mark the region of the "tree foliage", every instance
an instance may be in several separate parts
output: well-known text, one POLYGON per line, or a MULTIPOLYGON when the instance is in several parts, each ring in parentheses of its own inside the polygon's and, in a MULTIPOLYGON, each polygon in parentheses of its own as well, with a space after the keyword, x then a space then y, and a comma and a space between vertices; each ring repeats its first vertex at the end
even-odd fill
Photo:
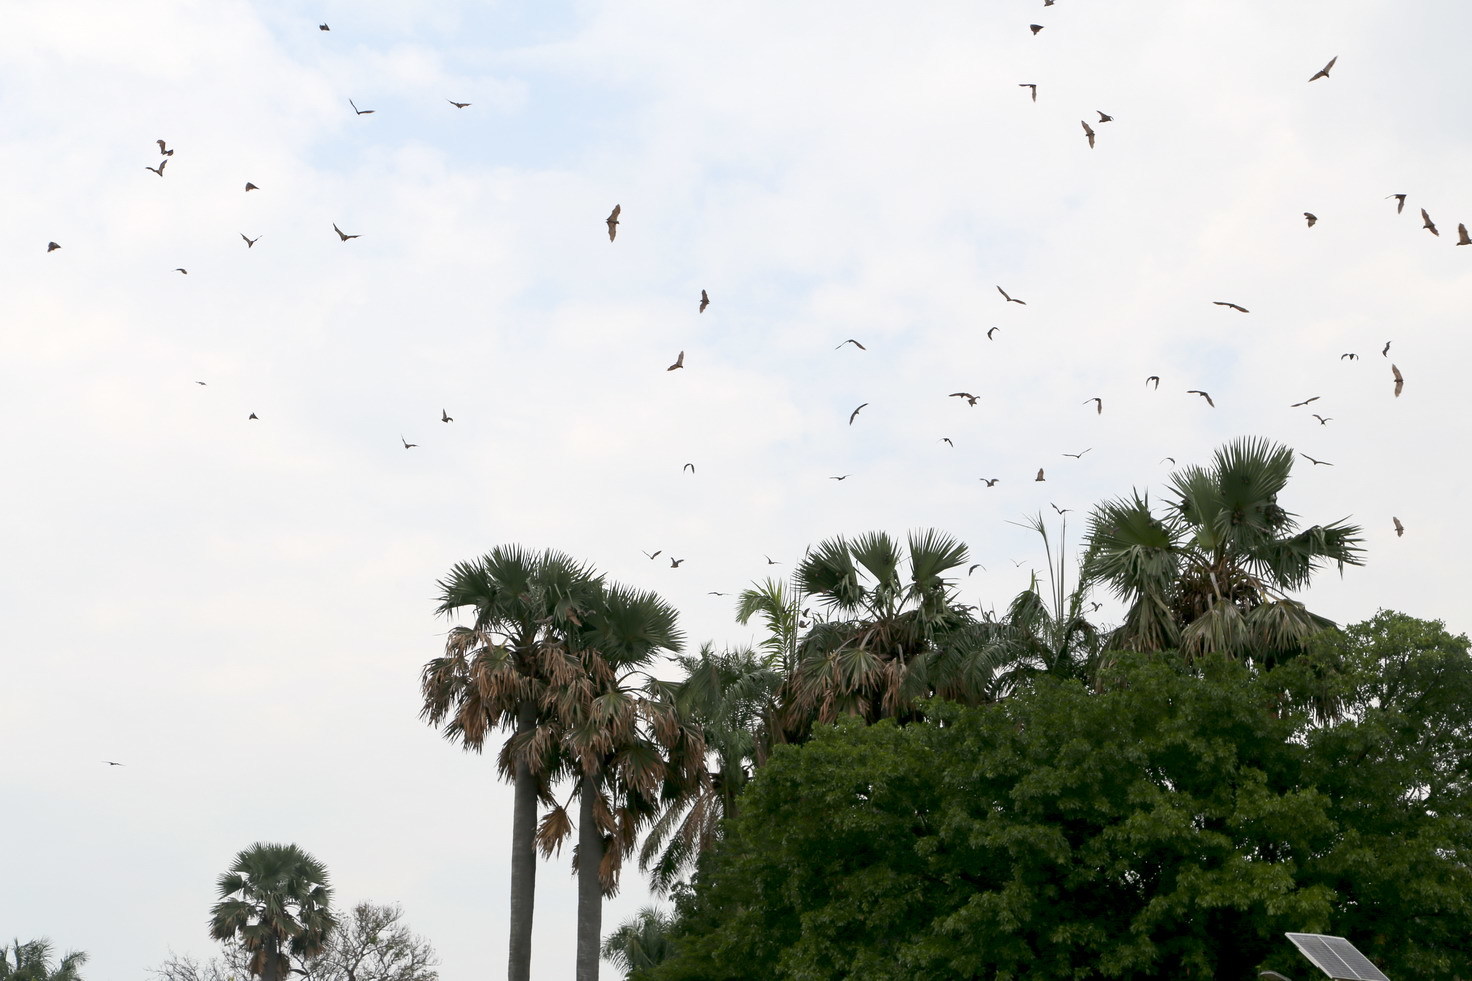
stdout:
MULTIPOLYGON (((438 981, 438 957, 429 941, 413 932, 403 920, 403 910, 397 905, 363 902, 358 903, 327 939, 321 951, 290 970, 292 975, 310 981, 438 981)), ((202 961, 191 956, 174 954, 152 972, 159 981, 244 981, 249 975, 250 953, 236 942, 226 942, 220 956, 202 961)))
POLYGON ((248 955, 247 968, 252 975, 267 981, 284 981, 292 969, 291 957, 303 962, 320 954, 337 924, 331 909, 331 891, 325 866, 294 844, 257 843, 239 852, 229 870, 220 876, 217 885, 221 900, 211 909, 210 934, 214 939, 237 943, 248 955))
POLYGON ((780 697, 784 735, 799 740, 813 723, 826 724, 848 715, 871 721, 906 716, 916 698, 936 695, 971 704, 990 699, 996 664, 988 655, 995 632, 960 601, 954 583, 969 557, 964 543, 933 528, 910 533, 906 548, 885 532, 870 532, 852 539, 834 538, 815 545, 793 572, 798 589, 824 611, 799 642, 780 697))
POLYGON ((1306 586, 1315 571, 1327 564, 1362 564, 1360 528, 1343 521, 1299 530, 1295 517, 1278 502, 1292 472, 1293 450, 1262 439, 1242 438, 1217 449, 1211 467, 1187 466, 1170 475, 1171 495, 1161 516, 1152 511, 1148 495, 1135 494, 1095 506, 1089 525, 1086 576, 1105 585, 1129 604, 1124 623, 1115 631, 1110 647, 1154 652, 1173 648, 1191 658, 1209 654, 1270 662, 1301 651, 1315 634, 1332 624, 1287 595, 1306 586))
POLYGON ((80 981, 79 967, 87 960, 87 953, 78 951, 67 952, 57 963, 52 961, 53 946, 47 938, 40 938, 24 943, 16 939, 11 945, 0 945, 0 981, 80 981))
POLYGON ((955 979, 1249 979, 1261 968, 1301 974, 1303 966, 1281 935, 1290 930, 1348 935, 1390 975, 1450 981, 1472 961, 1472 807, 1466 794, 1472 758, 1472 671, 1465 638, 1451 638, 1438 626, 1387 613, 1268 673, 1224 660, 1192 667, 1180 658, 1121 653, 1109 687, 1092 694, 1080 682, 1043 678, 1011 699, 978 709, 932 704, 926 724, 822 727, 806 745, 779 747, 748 788, 739 814, 681 902, 673 958, 633 976, 641 979, 955 979), (1327 723, 1303 707, 1331 684, 1347 711, 1327 723))

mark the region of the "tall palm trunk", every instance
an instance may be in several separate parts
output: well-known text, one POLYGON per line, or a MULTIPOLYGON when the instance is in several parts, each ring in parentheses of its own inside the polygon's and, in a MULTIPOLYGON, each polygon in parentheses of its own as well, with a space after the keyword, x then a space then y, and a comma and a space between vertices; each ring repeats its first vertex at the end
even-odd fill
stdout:
POLYGON ((601 907, 603 895, 599 872, 603 857, 603 833, 597 825, 594 811, 599 789, 596 778, 585 775, 580 800, 578 839, 577 897, 577 914, 576 981, 598 981, 601 935, 601 907))
POLYGON ((279 981, 280 975, 278 964, 279 952, 279 941, 274 932, 268 937, 267 946, 267 953, 260 981, 279 981))
MULTIPOLYGON (((537 818, 537 780, 524 758, 514 762, 514 792, 511 855, 511 881, 508 981, 531 981, 531 952, 536 868, 535 837, 537 818)), ((517 733, 527 732, 535 727, 537 718, 536 704, 528 699, 519 706, 517 733)))

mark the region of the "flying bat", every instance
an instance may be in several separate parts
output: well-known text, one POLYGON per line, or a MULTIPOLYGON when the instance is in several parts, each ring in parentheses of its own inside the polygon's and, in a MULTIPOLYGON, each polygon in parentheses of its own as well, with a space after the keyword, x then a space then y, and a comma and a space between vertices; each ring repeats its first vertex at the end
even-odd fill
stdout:
POLYGON ((1387 341, 1382 351, 1382 357, 1388 356, 1388 350, 1391 345, 1392 341, 1387 341))
POLYGON ((449 417, 446 410, 442 407, 442 417, 441 419, 442 423, 448 423, 454 421, 453 417, 449 417))
POLYGON ((860 410, 870 403, 863 403, 854 409, 851 414, 849 420, 849 425, 852 425, 860 410))
POLYGON ((324 31, 322 32, 330 31, 330 27, 325 23, 319 25, 319 31, 324 31))
POLYGON ((1094 398, 1086 399, 1082 404, 1086 405, 1090 402, 1096 403, 1096 414, 1102 414, 1102 397, 1092 397, 1094 398))
POLYGON ((839 345, 835 347, 835 351, 846 345, 851 344, 861 350, 867 350, 863 344, 854 339, 851 338, 846 340, 839 345))
POLYGON ((1199 390, 1187 390, 1187 394, 1197 394, 1203 397, 1207 401, 1208 405, 1214 408, 1214 402, 1211 397, 1207 392, 1199 390))
POLYGON ((616 236, 621 210, 621 204, 616 204, 606 220, 610 242, 613 242, 616 236))
POLYGON ((1455 243, 1459 246, 1468 245, 1472 245, 1472 238, 1469 238, 1468 230, 1464 223, 1458 223, 1459 242, 1455 243))
POLYGON ((1036 36, 1044 27, 1043 25, 1031 24, 1029 27, 1033 35, 1036 36))
POLYGON ((1342 360, 1348 359, 1349 360, 1358 360, 1359 356, 1355 353, 1350 353, 1348 352, 1341 355, 1340 358, 1342 360))
POLYGON ((1392 371, 1394 382, 1394 396, 1399 397, 1402 393, 1404 382, 1402 374, 1396 365, 1392 364, 1392 371))
POLYGON ((247 182, 244 189, 247 193, 248 191, 260 189, 257 186, 250 182, 247 182))
POLYGON ((414 444, 408 443, 406 439, 405 440, 401 433, 401 441, 403 444, 403 446, 406 450, 412 448, 416 447, 420 444, 414 444))
POLYGON ((1423 227, 1428 230, 1434 235, 1439 237, 1439 232, 1426 210, 1423 207, 1420 212, 1423 219, 1423 227))
POLYGON ((174 150, 166 148, 166 144, 164 140, 160 139, 155 141, 159 148, 161 155, 166 156, 171 156, 174 154, 174 150))
POLYGON ((1315 413, 1313 417, 1319 421, 1321 425, 1326 425, 1328 421, 1332 421, 1332 417, 1323 417, 1315 413))
POLYGON ((1212 301, 1214 305, 1224 306, 1244 314, 1249 312, 1247 309, 1235 303, 1227 301, 1212 301))
POLYGON ((350 105, 357 115, 372 114, 377 110, 362 110, 357 108, 354 102, 350 98, 350 105))
POLYGON ((155 173, 162 178, 164 169, 169 161, 166 159, 161 160, 158 167, 144 167, 147 170, 155 173))
POLYGON ((1037 85, 1034 83, 1019 83, 1019 87, 1029 88, 1031 91, 1031 100, 1036 103, 1037 95, 1037 85))
POLYGON ((1090 149, 1095 148, 1095 132, 1087 121, 1081 120, 1081 124, 1086 135, 1090 149))
POLYGON ((103 760, 105 761, 100 761, 110 766, 124 766, 125 764, 118 762, 107 760, 103 760))
POLYGON ((764 558, 768 565, 777 565, 781 563, 771 559, 770 557, 764 554, 764 558))
POLYGON ((1300 456, 1310 460, 1311 463, 1315 465, 1328 465, 1333 466, 1333 464, 1326 461, 1318 460, 1305 453, 1300 453, 1300 456))
POLYGON ((671 557, 671 568, 678 568, 686 559, 678 559, 671 557))
POLYGON ((1397 214, 1402 213, 1407 195, 1405 194, 1394 194, 1387 196, 1387 199, 1393 198, 1397 200, 1397 214))
POLYGON ((187 275, 187 269, 181 267, 177 267, 174 269, 182 274, 187 275))
POLYGON ((1044 468, 1039 468, 1037 474, 1035 478, 1035 482, 1045 482, 1044 468))
POLYGON ((1063 456, 1072 458, 1079 459, 1088 452, 1090 452, 1092 448, 1087 448, 1087 449, 1078 453, 1064 453, 1063 456))
POLYGON ((1000 328, 995 326, 988 329, 986 335, 988 340, 992 340, 994 332, 998 331, 1000 328))
POLYGON ((706 290, 702 289, 698 312, 702 314, 709 305, 710 301, 706 290))
POLYGON ((334 223, 333 228, 339 237, 341 241, 345 242, 351 239, 355 239, 362 236, 359 234, 354 234, 350 235, 345 233, 334 223))
POLYGON ((974 407, 977 403, 979 397, 967 392, 958 392, 954 393, 950 393, 949 397, 956 397, 966 399, 969 405, 974 407))
POLYGON ((1402 537, 1404 532, 1404 526, 1398 517, 1392 516, 1393 524, 1397 537, 1402 537))
POLYGON ((1000 478, 979 478, 979 480, 985 483, 988 488, 995 486, 998 482, 1000 478))
POLYGON ((48 241, 47 252, 49 253, 60 249, 61 247, 59 244, 53 241, 48 241))
POLYGON ((248 421, 253 420, 258 420, 258 416, 253 412, 251 412, 248 417, 248 421))
POLYGON ((1322 397, 1316 396, 1297 403, 1293 403, 1290 407, 1301 407, 1311 403, 1320 399, 1322 397))
POLYGON ((1022 305, 1026 305, 1026 302, 1022 300, 1013 298, 1004 290, 1000 286, 996 286, 999 292, 1007 302, 1017 303, 1022 305))
POLYGON ((1114 117, 1105 113, 1101 110, 1095 110, 1099 117, 1098 123, 1106 123, 1114 120, 1114 117))
POLYGON ((682 468, 682 472, 687 469, 693 474, 695 473, 695 467, 693 463, 686 463, 682 468))
POLYGON ((246 243, 248 248, 251 248, 258 241, 261 236, 258 236, 254 239, 249 238, 241 232, 241 237, 246 243))
POLYGON ((644 552, 645 555, 651 560, 652 560, 662 553, 662 549, 656 551, 652 553, 644 552))
POLYGON ((952 440, 948 437, 941 437, 940 441, 944 442, 952 448, 954 448, 954 444, 952 440))
POLYGON ((837 481, 842 481, 847 479, 853 474, 846 474, 841 476, 830 476, 829 479, 837 481))
POLYGON ((1320 78, 1328 78, 1330 71, 1337 61, 1337 54, 1321 69, 1307 80, 1311 82, 1320 78))
POLYGON ((456 102, 453 100, 447 100, 451 105, 458 109, 462 109, 470 106, 470 103, 464 103, 456 102))
POLYGON ((1153 382, 1156 390, 1158 390, 1160 379, 1158 375, 1147 376, 1145 384, 1149 385, 1153 382))
POLYGON ((684 368, 684 352, 682 349, 679 353, 675 362, 671 365, 667 367, 666 371, 671 371, 684 368))
POLYGON ((1307 223, 1307 227, 1311 228, 1315 225, 1318 219, 1315 215, 1309 212, 1304 212, 1303 215, 1307 223))

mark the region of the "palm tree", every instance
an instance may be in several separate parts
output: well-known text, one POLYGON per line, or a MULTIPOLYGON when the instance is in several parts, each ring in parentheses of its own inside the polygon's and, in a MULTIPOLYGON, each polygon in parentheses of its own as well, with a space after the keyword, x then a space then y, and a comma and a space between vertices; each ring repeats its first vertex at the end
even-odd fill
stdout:
POLYGON ((23 944, 17 939, 11 947, 0 945, 0 981, 80 981, 79 967, 87 960, 87 953, 78 951, 69 952, 53 967, 51 962, 52 946, 48 939, 40 938, 23 944), (14 964, 9 961, 12 949, 14 954, 14 964))
POLYGON ((1294 516, 1277 503, 1292 470, 1293 450, 1263 439, 1241 438, 1217 449, 1210 469, 1190 465, 1168 478, 1172 495, 1162 517, 1152 513, 1147 495, 1135 494, 1098 505, 1091 515, 1085 573, 1091 580, 1104 583, 1130 605, 1124 621, 1109 640, 1111 648, 1148 651, 1179 649, 1188 659, 1210 654, 1266 663, 1300 651, 1312 636, 1335 625, 1287 595, 1307 585, 1314 571, 1328 563, 1362 565, 1360 527, 1342 522, 1299 530, 1294 516))
POLYGON ((803 624, 799 612, 800 604, 785 583, 780 580, 770 578, 742 591, 738 597, 736 620, 744 626, 754 616, 760 614, 768 630, 768 636, 758 644, 763 653, 766 665, 789 673, 795 665, 799 630, 803 624))
POLYGON ((426 663, 421 676, 422 717, 435 726, 444 722, 444 735, 469 750, 482 751, 487 734, 496 728, 514 730, 497 757, 499 774, 513 783, 510 919, 508 969, 509 981, 531 981, 531 946, 536 863, 537 801, 548 793, 550 757, 555 753, 556 729, 546 717, 548 678, 556 658, 599 595, 601 578, 563 553, 550 550, 536 554, 514 545, 497 547, 477 561, 457 564, 440 584, 438 613, 449 617, 466 608, 473 610, 473 624, 450 629, 443 656, 426 663))
POLYGON ((675 924, 675 917, 653 906, 647 906, 640 909, 633 918, 623 923, 604 940, 601 950, 602 957, 608 960, 627 974, 655 966, 667 959, 670 953, 669 935, 675 924))
MULTIPOLYGON (((579 804, 575 865, 578 887, 578 921, 575 977, 580 981, 597 981, 603 898, 616 892, 624 855, 632 848, 640 825, 647 821, 661 795, 689 786, 701 775, 705 749, 699 729, 681 717, 674 703, 657 698, 658 686, 644 671, 661 651, 677 651, 683 643, 674 608, 654 594, 615 585, 605 587, 578 630, 558 649, 562 659, 553 671, 545 705, 557 727, 561 771, 572 777, 579 804)), ((565 803, 548 814, 537 836, 545 855, 555 851, 572 830, 565 803)))
POLYGON ((961 605, 949 574, 969 561, 966 546, 950 536, 930 528, 908 535, 908 568, 903 568, 899 545, 886 533, 868 533, 852 540, 837 538, 820 543, 806 555, 793 574, 799 589, 822 605, 829 617, 814 623, 798 646, 796 665, 783 686, 783 725, 786 737, 801 738, 813 722, 828 723, 847 713, 869 720, 906 715, 914 699, 932 694, 972 705, 989 699, 996 666, 997 626, 975 618, 971 608, 961 605))
POLYGON ((681 681, 662 683, 663 696, 673 701, 679 711, 700 727, 708 755, 704 773, 692 787, 675 787, 661 800, 640 853, 640 869, 651 873, 651 884, 656 894, 667 894, 694 865, 696 859, 718 841, 724 821, 736 817, 738 796, 766 755, 769 722, 783 675, 771 665, 771 653, 760 657, 749 648, 717 652, 707 643, 696 657, 681 656, 675 659, 686 675, 681 681))
POLYGON ((295 845, 257 843, 239 853, 229 871, 221 875, 217 883, 221 899, 213 908, 209 934, 216 940, 237 942, 250 955, 248 970, 263 981, 282 981, 291 974, 291 955, 303 960, 320 954, 337 923, 330 909, 331 893, 324 865, 295 845))
MULTIPOLYGON (((1043 539, 1048 571, 1048 596, 1043 596, 1042 583, 1035 571, 1028 589, 1013 599, 1004 617, 1000 646, 1009 665, 998 679, 999 693, 1009 692, 1037 675, 1091 680, 1102 646, 1102 638, 1098 630, 1083 614, 1091 586, 1087 578, 1080 576, 1071 590, 1067 586, 1066 557, 1060 553, 1055 560, 1047 528, 1039 514, 1021 525, 1034 529, 1043 539)), ((1062 551, 1066 538, 1066 516, 1060 524, 1059 544, 1062 551)))

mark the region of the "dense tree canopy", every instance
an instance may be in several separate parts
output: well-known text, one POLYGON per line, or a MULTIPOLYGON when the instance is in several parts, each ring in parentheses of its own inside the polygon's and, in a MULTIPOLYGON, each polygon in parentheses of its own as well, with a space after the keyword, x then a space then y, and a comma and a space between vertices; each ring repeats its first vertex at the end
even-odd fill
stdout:
POLYGON ((743 795, 741 810, 681 904, 674 957, 633 977, 658 981, 763 977, 796 979, 1253 978, 1262 967, 1300 975, 1305 967, 1281 936, 1288 930, 1348 935, 1391 976, 1451 980, 1472 961, 1472 830, 1467 777, 1472 761, 1472 672, 1465 638, 1452 638, 1438 625, 1384 613, 1270 673, 1220 659, 1191 666, 1178 657, 1122 654, 1103 690, 1047 679, 1001 703, 972 709, 933 704, 926 724, 820 727, 806 745, 780 747, 743 795), (1327 723, 1306 709, 1328 686, 1344 710, 1327 723))

